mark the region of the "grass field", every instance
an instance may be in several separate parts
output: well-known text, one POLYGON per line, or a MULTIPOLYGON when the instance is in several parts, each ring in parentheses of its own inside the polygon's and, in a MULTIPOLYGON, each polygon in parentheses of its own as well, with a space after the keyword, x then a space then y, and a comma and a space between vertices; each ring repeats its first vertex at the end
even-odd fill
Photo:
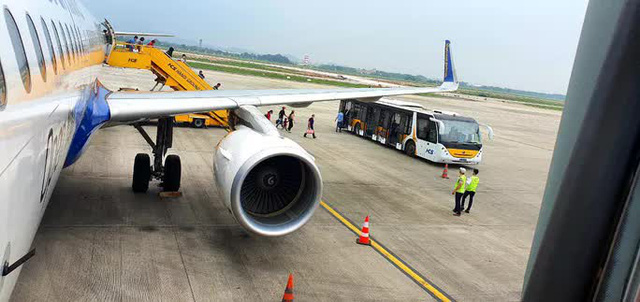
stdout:
MULTIPOLYGON (((244 75, 254 76, 277 79, 319 84, 324 85, 328 85, 351 88, 365 88, 370 87, 366 85, 349 83, 322 79, 310 78, 305 76, 292 74, 290 75, 271 72, 266 70, 264 71, 240 68, 232 66, 223 66, 194 62, 188 62, 188 65, 194 68, 206 70, 210 70, 230 73, 244 75)), ((261 66, 265 68, 269 66, 261 66)))

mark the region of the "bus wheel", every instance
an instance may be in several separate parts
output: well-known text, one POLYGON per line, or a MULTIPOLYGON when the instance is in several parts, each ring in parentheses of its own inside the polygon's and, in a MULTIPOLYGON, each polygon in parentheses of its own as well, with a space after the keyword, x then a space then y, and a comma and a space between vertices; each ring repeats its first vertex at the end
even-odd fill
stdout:
POLYGON ((356 135, 360 135, 360 129, 361 131, 360 124, 359 122, 354 128, 354 132, 356 135))
POLYGON ((202 119, 194 119, 192 123, 193 127, 198 128, 203 128, 205 124, 205 121, 202 119))
POLYGON ((413 157, 415 157, 416 153, 415 155, 416 150, 415 143, 412 141, 408 141, 405 146, 405 153, 410 156, 413 157))

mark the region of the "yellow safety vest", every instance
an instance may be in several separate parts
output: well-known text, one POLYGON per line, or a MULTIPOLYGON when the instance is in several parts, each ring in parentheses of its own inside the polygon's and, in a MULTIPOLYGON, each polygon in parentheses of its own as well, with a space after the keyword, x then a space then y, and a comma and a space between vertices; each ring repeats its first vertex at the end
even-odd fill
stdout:
POLYGON ((475 176, 472 176, 471 179, 471 183, 467 186, 466 191, 475 192, 476 192, 477 187, 479 182, 479 177, 475 176))
POLYGON ((454 190, 460 183, 460 187, 456 192, 460 193, 464 193, 465 192, 466 182, 466 177, 465 175, 461 175, 458 179, 455 185, 454 186, 454 190))

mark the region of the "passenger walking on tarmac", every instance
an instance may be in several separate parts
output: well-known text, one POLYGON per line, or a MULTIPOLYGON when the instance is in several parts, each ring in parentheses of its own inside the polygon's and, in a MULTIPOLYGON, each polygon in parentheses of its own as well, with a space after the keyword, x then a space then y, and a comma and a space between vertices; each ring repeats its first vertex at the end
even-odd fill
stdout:
POLYGON ((142 45, 144 45, 144 39, 145 41, 144 37, 142 37, 137 41, 136 45, 137 43, 136 49, 137 47, 138 52, 142 52, 142 45))
POLYGON ((336 132, 341 132, 341 131, 343 127, 344 115, 345 114, 341 111, 340 110, 335 120, 336 122, 336 132))
POLYGON ((279 111, 278 118, 276 121, 276 128, 278 128, 278 126, 282 126, 283 129, 285 129, 286 125, 285 127, 284 121, 286 117, 286 113, 285 111, 286 107, 283 106, 281 110, 279 111))
POLYGON ((479 177, 477 176, 479 172, 477 168, 473 170, 473 174, 468 180, 467 179, 465 192, 462 198, 461 206, 461 210, 464 209, 465 205, 465 200, 469 195, 469 203, 467 209, 464 211, 468 214, 472 206, 477 187, 479 183, 479 177))
POLYGON ((273 110, 269 110, 265 115, 266 118, 270 121, 271 121, 271 117, 273 113, 273 110))
POLYGON ((452 215, 456 216, 460 216, 462 210, 461 205, 461 201, 465 191, 466 183, 466 179, 465 172, 466 174, 466 169, 462 167, 460 167, 459 172, 459 176, 457 180, 456 179, 456 184, 453 191, 452 190, 452 195, 455 195, 455 207, 453 210, 454 214, 452 215))
POLYGON ((205 79, 205 75, 204 75, 202 70, 200 70, 198 74, 198 75, 201 79, 205 79))
POLYGON ((133 52, 134 50, 134 45, 137 44, 138 38, 138 36, 134 36, 134 37, 126 42, 127 44, 126 46, 129 50, 133 52))
POLYGON ((314 127, 315 118, 315 114, 312 114, 310 118, 308 120, 308 124, 307 129, 303 136, 306 138, 307 134, 311 134, 314 139, 316 138, 314 127))
POLYGON ((291 132, 291 130, 294 125, 295 116, 295 112, 296 111, 292 110, 288 117, 288 122, 287 131, 290 132, 291 132))

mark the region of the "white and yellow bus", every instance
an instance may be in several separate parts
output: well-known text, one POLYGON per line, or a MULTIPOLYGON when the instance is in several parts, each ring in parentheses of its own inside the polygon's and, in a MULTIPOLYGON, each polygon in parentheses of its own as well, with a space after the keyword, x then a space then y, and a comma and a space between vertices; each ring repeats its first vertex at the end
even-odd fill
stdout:
POLYGON ((430 161, 440 163, 472 164, 480 164, 483 155, 482 138, 480 127, 487 127, 489 139, 493 137, 493 131, 489 126, 480 124, 472 118, 459 115, 455 113, 435 110, 427 110, 418 104, 386 99, 375 102, 362 102, 354 100, 341 100, 340 109, 345 114, 344 127, 351 132, 362 137, 366 137, 383 144, 405 152, 407 155, 424 158, 430 161))

